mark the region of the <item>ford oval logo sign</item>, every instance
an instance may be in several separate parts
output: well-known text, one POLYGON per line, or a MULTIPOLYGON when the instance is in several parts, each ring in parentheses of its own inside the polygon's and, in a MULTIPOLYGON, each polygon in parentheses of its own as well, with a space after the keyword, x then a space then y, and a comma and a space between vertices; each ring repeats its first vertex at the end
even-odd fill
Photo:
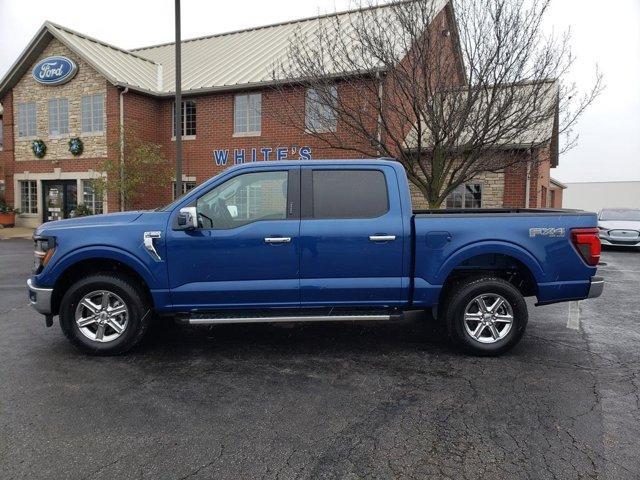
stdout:
POLYGON ((72 60, 66 57, 58 56, 54 56, 43 59, 36 64, 32 72, 33 78, 38 82, 45 85, 60 85, 65 83, 73 78, 77 71, 77 66, 72 60))

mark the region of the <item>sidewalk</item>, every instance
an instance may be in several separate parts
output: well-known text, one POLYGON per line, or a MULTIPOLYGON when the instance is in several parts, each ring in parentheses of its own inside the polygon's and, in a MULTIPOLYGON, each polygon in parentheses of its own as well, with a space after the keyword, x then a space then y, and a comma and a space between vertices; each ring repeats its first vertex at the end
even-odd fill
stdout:
POLYGON ((0 228, 0 240, 4 240, 17 238, 24 239, 31 239, 34 232, 34 229, 23 227, 13 227, 9 228, 0 228))

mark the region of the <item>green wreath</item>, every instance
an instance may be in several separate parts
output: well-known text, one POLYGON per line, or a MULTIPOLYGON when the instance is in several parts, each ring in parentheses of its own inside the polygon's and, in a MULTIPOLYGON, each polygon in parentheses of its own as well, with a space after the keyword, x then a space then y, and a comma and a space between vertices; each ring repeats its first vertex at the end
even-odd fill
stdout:
POLYGON ((84 149, 84 145, 82 139, 78 137, 74 137, 69 140, 68 144, 70 153, 75 156, 78 156, 82 154, 84 149))
POLYGON ((32 143, 32 150, 34 154, 37 158, 43 158, 46 154, 47 148, 45 143, 41 140, 34 140, 32 143))

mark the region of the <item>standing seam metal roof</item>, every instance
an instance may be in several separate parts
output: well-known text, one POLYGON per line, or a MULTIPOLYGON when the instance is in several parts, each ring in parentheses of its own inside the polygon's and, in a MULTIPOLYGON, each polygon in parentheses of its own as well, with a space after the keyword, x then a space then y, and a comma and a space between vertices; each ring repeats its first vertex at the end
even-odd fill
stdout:
MULTIPOLYGON (((348 38, 349 16, 364 12, 384 16, 385 10, 392 7, 393 3, 367 9, 342 12, 187 40, 182 41, 182 87, 184 93, 218 89, 226 89, 272 83, 272 68, 277 62, 286 60, 287 52, 291 42, 297 34, 311 40, 325 22, 340 21, 348 38)), ((7 89, 12 87, 27 70, 37 54, 44 48, 52 36, 62 42, 115 85, 128 87, 154 95, 168 96, 175 91, 175 71, 174 42, 130 50, 117 47, 51 22, 46 22, 0 83, 0 97, 7 89)), ((449 0, 430 0, 433 4, 433 17, 445 7, 449 0)), ((363 65, 370 67, 372 62, 363 59, 363 65)), ((331 65, 331 58, 327 53, 326 64, 331 65)))

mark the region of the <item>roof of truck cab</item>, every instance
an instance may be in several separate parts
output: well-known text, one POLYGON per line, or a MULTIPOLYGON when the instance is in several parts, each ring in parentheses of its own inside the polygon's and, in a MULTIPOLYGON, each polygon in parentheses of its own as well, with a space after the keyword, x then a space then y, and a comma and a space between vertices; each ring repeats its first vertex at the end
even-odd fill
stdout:
POLYGON ((233 167, 228 170, 248 169, 257 168, 263 168, 266 166, 284 167, 297 166, 323 166, 327 165, 331 166, 346 165, 358 166, 359 165, 365 166, 374 165, 388 165, 403 168, 401 164, 395 160, 387 158, 373 158, 369 159, 329 159, 307 160, 291 160, 269 161, 263 161, 240 164, 233 167))

